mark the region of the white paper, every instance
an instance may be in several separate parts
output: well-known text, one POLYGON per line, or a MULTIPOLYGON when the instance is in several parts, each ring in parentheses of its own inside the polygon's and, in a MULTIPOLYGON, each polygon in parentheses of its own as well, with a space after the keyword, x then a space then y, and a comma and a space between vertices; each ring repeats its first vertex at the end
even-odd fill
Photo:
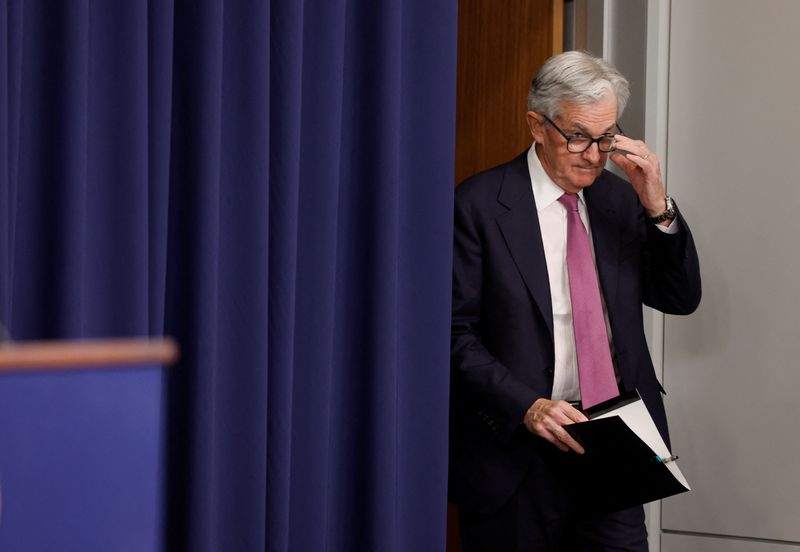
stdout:
MULTIPOLYGON (((641 398, 634 401, 591 418, 593 420, 617 416, 646 444, 653 450, 654 454, 664 458, 672 457, 672 455, 660 434, 645 405, 641 398)), ((665 464, 673 475, 688 490, 692 490, 681 472, 676 461, 670 461, 665 464)))

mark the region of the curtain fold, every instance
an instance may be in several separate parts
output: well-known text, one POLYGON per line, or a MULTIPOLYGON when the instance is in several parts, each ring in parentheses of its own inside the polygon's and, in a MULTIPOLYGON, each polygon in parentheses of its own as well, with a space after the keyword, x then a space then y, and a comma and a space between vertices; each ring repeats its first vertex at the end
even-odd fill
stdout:
POLYGON ((457 2, 453 0, 272 0, 268 2, 89 0, 66 2, 0 0, 0 203, 0 315, 17 339, 170 334, 181 343, 181 363, 167 371, 167 469, 165 550, 395 551, 444 549, 445 533, 457 2))

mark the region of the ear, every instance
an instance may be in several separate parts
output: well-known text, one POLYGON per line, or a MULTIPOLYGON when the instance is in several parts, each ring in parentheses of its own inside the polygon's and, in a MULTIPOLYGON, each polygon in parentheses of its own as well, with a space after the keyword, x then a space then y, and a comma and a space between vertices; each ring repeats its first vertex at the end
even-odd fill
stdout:
POLYGON ((526 114, 527 123, 534 141, 541 144, 544 140, 545 124, 545 118, 540 114, 529 110, 526 114))

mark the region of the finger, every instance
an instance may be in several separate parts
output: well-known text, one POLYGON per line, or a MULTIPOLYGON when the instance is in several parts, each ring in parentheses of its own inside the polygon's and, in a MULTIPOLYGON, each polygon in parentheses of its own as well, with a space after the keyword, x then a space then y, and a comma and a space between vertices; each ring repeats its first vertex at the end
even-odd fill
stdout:
POLYGON ((625 155, 617 153, 612 153, 610 159, 617 165, 630 177, 637 169, 637 165, 632 160, 628 159, 625 155))
POLYGON ((559 443, 569 450, 573 450, 575 452, 579 454, 584 454, 585 451, 583 447, 562 428, 558 428, 560 429, 554 434, 559 443))
MULTIPOLYGON (((566 452, 571 449, 580 454, 584 454, 584 450, 580 444, 572 438, 572 436, 564 429, 563 425, 557 422, 552 417, 542 422, 542 433, 545 433, 544 437, 563 451, 566 452)), ((572 424, 570 420, 567 424, 572 424)))
POLYGON ((575 440, 568 434, 565 433, 566 437, 560 441, 567 446, 571 450, 579 454, 584 454, 585 452, 584 448, 575 440))
POLYGON ((624 155, 620 154, 611 154, 611 160, 623 170, 631 183, 635 185, 641 181, 639 179, 643 178, 651 180, 658 177, 658 164, 651 164, 652 158, 648 161, 634 154, 628 153, 624 155))
POLYGON ((557 402, 558 408, 564 422, 577 422, 588 421, 588 418, 579 410, 567 401, 562 400, 557 402))
POLYGON ((657 159, 655 155, 647 146, 643 141, 637 140, 632 140, 621 135, 616 135, 614 151, 619 154, 629 159, 633 160, 634 157, 637 157, 644 161, 650 160, 657 163, 657 159))
POLYGON ((579 410, 566 401, 554 401, 541 408, 539 412, 543 415, 551 419, 559 425, 572 424, 576 422, 583 422, 587 421, 586 416, 579 410))
POLYGON ((564 413, 567 415, 571 422, 575 423, 588 421, 587 417, 584 413, 570 405, 568 410, 564 413))
POLYGON ((643 172, 648 171, 652 168, 653 159, 651 159, 649 154, 646 154, 643 156, 631 153, 624 156, 625 160, 640 168, 643 172))
POLYGON ((623 150, 637 155, 644 156, 648 154, 649 150, 644 142, 640 140, 635 140, 623 135, 615 135, 615 149, 619 150, 623 150))
POLYGON ((555 429, 561 427, 551 421, 543 419, 538 412, 533 414, 533 420, 529 428, 532 433, 544 439, 565 452, 568 450, 568 447, 559 440, 555 433, 555 429))
POLYGON ((568 452, 570 449, 568 445, 560 440, 554 433, 548 433, 542 437, 554 445, 563 452, 568 452))
POLYGON ((566 401, 559 401, 557 408, 552 409, 549 416, 560 425, 571 424, 577 422, 588 421, 585 415, 566 401))
POLYGON ((561 426, 554 418, 539 411, 533 414, 532 419, 531 429, 533 433, 553 444, 565 452, 568 450, 568 446, 561 441, 559 432, 566 433, 561 428, 561 426))

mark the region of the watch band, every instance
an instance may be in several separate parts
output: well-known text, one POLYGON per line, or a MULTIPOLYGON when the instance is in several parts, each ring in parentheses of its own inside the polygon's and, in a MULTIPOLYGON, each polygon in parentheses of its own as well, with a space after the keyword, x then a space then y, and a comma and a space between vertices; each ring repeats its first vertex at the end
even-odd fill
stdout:
POLYGON ((656 224, 666 221, 670 221, 676 219, 676 212, 674 203, 671 197, 667 196, 665 198, 666 210, 660 214, 654 217, 647 217, 647 221, 651 223, 656 224))

